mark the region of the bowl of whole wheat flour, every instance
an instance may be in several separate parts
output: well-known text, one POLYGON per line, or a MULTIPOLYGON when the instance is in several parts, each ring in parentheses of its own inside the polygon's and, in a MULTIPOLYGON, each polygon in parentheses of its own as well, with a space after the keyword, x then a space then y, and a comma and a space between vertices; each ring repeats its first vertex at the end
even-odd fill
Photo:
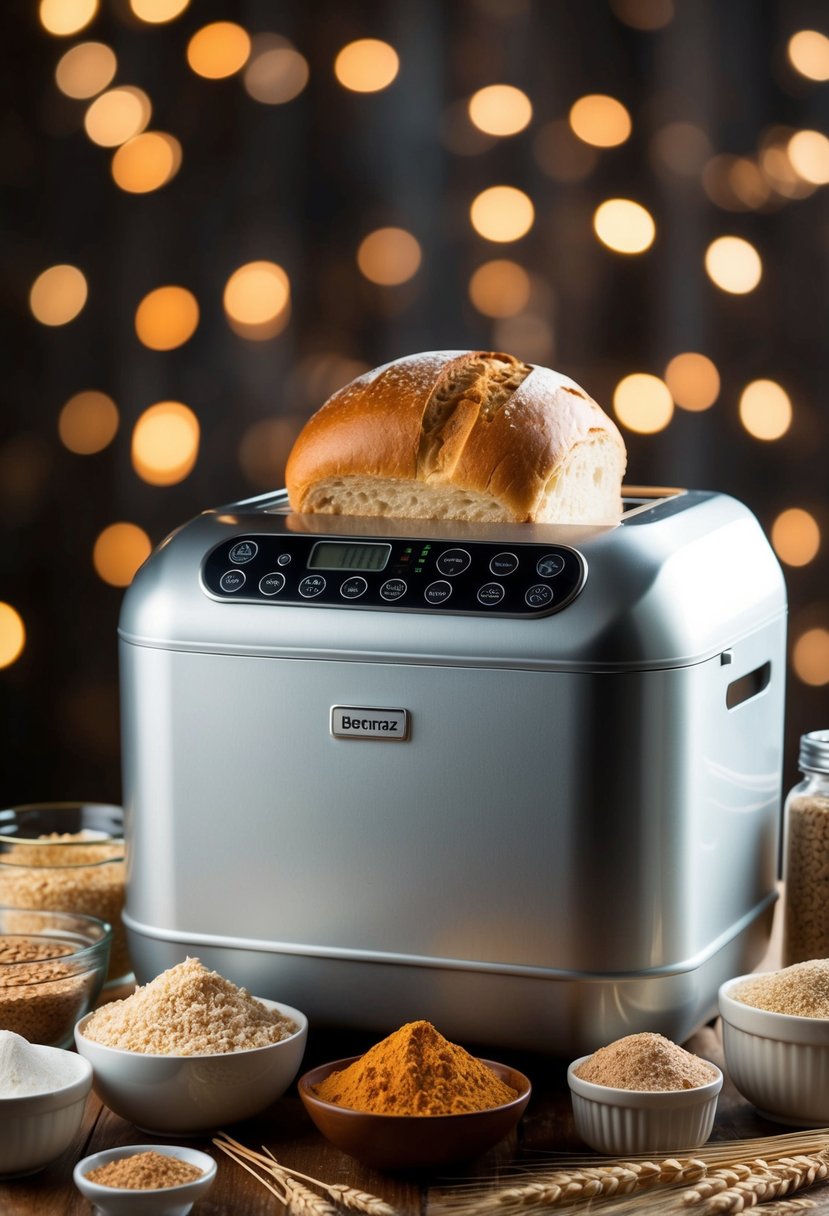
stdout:
POLYGON ((81 1020, 74 1030, 77 1052, 93 1065, 95 1092, 107 1106, 142 1129, 158 1133, 197 1134, 258 1114, 284 1093, 296 1075, 304 1053, 308 1023, 304 1013, 283 1004, 255 997, 190 957, 142 987, 125 1000, 109 1003, 81 1020))
POLYGON ((724 1076, 715 1065, 696 1056, 659 1034, 645 1032, 626 1036, 573 1062, 567 1071, 577 1133, 595 1151, 612 1156, 672 1152, 682 1148, 693 1148, 705 1143, 711 1133, 724 1076))

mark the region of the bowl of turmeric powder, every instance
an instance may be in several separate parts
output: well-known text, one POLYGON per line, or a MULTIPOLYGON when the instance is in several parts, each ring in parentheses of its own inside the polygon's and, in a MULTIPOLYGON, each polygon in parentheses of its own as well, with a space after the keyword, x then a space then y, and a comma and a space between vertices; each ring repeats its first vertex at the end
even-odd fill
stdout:
POLYGON ((507 1065, 475 1057, 442 1036, 429 1021, 415 1021, 402 1026, 363 1055, 324 1064, 305 1073, 298 1082, 299 1095, 314 1125, 332 1144, 366 1165, 390 1171, 430 1169, 478 1157, 513 1131, 531 1098, 531 1085, 526 1076, 507 1065))

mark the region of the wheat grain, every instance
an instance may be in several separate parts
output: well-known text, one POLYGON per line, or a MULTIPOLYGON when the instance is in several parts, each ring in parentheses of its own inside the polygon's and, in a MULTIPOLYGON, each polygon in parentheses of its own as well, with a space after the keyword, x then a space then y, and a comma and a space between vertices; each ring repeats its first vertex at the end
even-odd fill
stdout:
POLYGON ((748 1175, 731 1180, 735 1170, 714 1171, 711 1177, 682 1194, 681 1201, 687 1206, 694 1206, 699 1216, 711 1214, 740 1212, 748 1208, 786 1195, 829 1176, 829 1161, 824 1154, 777 1158, 772 1165, 760 1158, 746 1164, 751 1167, 748 1175), (718 1179, 726 1184, 716 1194, 705 1190, 718 1179))

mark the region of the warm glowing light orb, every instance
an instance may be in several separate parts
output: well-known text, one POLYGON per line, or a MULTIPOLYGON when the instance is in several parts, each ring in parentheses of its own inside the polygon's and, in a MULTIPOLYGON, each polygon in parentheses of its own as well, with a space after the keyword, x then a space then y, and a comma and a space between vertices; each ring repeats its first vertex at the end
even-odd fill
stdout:
POLYGON ((99 146, 114 147, 124 143, 144 130, 150 120, 152 108, 149 98, 142 90, 132 86, 123 86, 105 91, 90 104, 85 115, 84 124, 88 137, 99 146))
POLYGON ((798 131, 789 139, 786 150, 790 162, 796 173, 804 180, 815 185, 823 185, 829 183, 829 138, 819 131, 807 129, 798 131))
POLYGON ((122 144, 113 155, 111 170, 114 181, 123 191, 131 193, 148 193, 163 187, 174 177, 180 166, 182 157, 181 145, 175 137, 165 133, 152 131, 140 134, 122 144))
POLYGON ((739 417, 746 431, 755 438, 765 441, 772 441, 780 438, 790 427, 793 413, 791 399, 781 385, 771 379, 759 379, 747 384, 741 395, 739 405, 739 417))
POLYGON ((162 24, 172 21, 187 9, 191 0, 129 0, 131 10, 142 21, 152 24, 162 24))
POLYGON ((606 148, 617 146, 625 142, 631 134, 632 124, 629 112, 624 105, 612 96, 600 94, 591 94, 579 98, 572 106, 569 113, 569 122, 574 134, 584 142, 593 146, 606 148))
POLYGON ((219 21, 203 27, 193 35, 188 44, 186 53, 189 66, 196 74, 208 79, 221 79, 231 76, 243 68, 251 53, 251 38, 241 26, 233 22, 219 21))
POLYGON ((416 238, 407 230, 395 227, 388 227, 373 231, 364 238, 357 251, 357 263, 362 274, 371 281, 380 285, 393 286, 407 281, 415 275, 421 264, 422 254, 420 245, 416 238))
POLYGON ((125 587, 129 585, 138 569, 150 554, 152 546, 149 538, 145 531, 135 524, 119 521, 104 528, 95 541, 92 560, 96 572, 103 581, 115 587, 125 587))
POLYGON ((65 95, 74 99, 89 99, 104 90, 111 82, 117 69, 117 59, 110 47, 100 42, 85 42, 76 45, 65 52, 56 66, 55 77, 58 87, 65 95))
POLYGON ((657 376, 645 373, 634 373, 625 377, 617 384, 613 397, 614 410, 619 421, 631 431, 644 434, 651 434, 663 430, 670 423, 674 410, 674 402, 667 384, 657 376))
POLYGON ((526 193, 512 186, 498 185, 489 188, 480 193, 473 201, 470 208, 470 217, 473 228, 481 236, 491 241, 504 243, 518 240, 528 232, 534 223, 535 211, 532 201, 526 193))
POLYGON ((716 366, 710 358, 698 352, 684 352, 673 357, 668 364, 665 373, 665 380, 676 404, 689 411, 704 411, 714 404, 720 392, 720 376, 716 366))
POLYGON ((368 38, 355 41, 344 46, 336 56, 334 67, 335 76, 343 87, 356 92, 375 92, 387 88, 397 76, 399 69, 399 56, 391 45, 381 40, 368 38))
POLYGON ((805 77, 817 81, 829 81, 829 36, 814 30, 802 30, 797 32, 790 38, 787 48, 789 60, 796 71, 805 77))
POLYGON ((114 438, 119 426, 119 413, 115 402, 105 393, 95 390, 85 390, 76 394, 65 403, 58 418, 58 431, 61 441, 68 450, 81 455, 89 455, 104 450, 114 438))
POLYGON ((484 315, 494 318, 512 317, 524 310, 529 302, 531 291, 531 281, 528 272, 518 263, 505 259, 496 259, 484 263, 475 270, 470 279, 468 289, 470 299, 476 309, 484 315))
POLYGON ((829 629, 821 627, 814 627, 804 631, 795 642, 792 653, 792 663, 795 673, 802 682, 811 686, 817 687, 829 684, 829 629))
POLYGON ((309 66, 307 60, 286 40, 276 35, 265 35, 254 36, 251 55, 244 73, 243 82, 247 93, 255 100, 263 104, 275 105, 289 102, 302 92, 309 80, 309 66))
POLYGON ((17 660, 25 648, 26 634, 23 619, 13 606, 5 602, 0 602, 0 668, 8 667, 17 660))
POLYGON ((224 290, 223 300, 226 316, 231 327, 242 336, 256 340, 263 340, 273 337, 283 329, 290 315, 290 281, 284 269, 276 263, 262 260, 248 263, 238 268, 229 278, 224 290))
POLYGON ((793 567, 802 567, 812 562, 819 552, 821 541, 821 532, 817 521, 811 513, 801 508, 794 507, 783 511, 775 519, 771 528, 771 538, 772 544, 780 560, 793 567))
POLYGON ((187 289, 174 285, 160 287, 147 294, 139 304, 135 318, 135 327, 138 338, 146 346, 153 350, 164 351, 174 349, 188 341, 196 330, 199 320, 199 307, 195 296, 187 289))
POLYGON ((31 288, 29 300, 31 310, 36 319, 44 325, 55 327, 69 323, 81 312, 87 300, 88 290, 86 278, 76 266, 65 264, 59 264, 48 268, 39 275, 31 288))
POLYGON ((628 199, 609 199, 602 203, 594 213, 593 224, 594 230, 600 241, 613 251, 628 254, 640 254, 651 246, 655 238, 656 228, 653 218, 648 210, 640 204, 628 199))
POLYGON ((468 111, 471 122, 481 131, 494 136, 508 136, 516 134, 528 126, 532 118, 532 105, 527 94, 515 86, 499 84, 484 87, 476 92, 469 100, 468 111))
POLYGON ((76 34, 90 23, 98 12, 98 0, 40 0, 39 13, 40 21, 46 31, 54 35, 64 37, 76 34))
POLYGON ((131 454, 134 469, 142 479, 153 485, 172 485, 184 480, 193 469, 198 455, 200 432, 199 422, 194 412, 182 402, 162 401, 146 409, 135 424, 132 437, 131 454))
POLYGON ((714 240, 708 247, 705 254, 704 263, 706 271, 713 283, 722 290, 732 294, 745 294, 755 289, 759 283, 763 272, 762 259, 754 246, 743 238, 732 236, 724 236, 714 240))

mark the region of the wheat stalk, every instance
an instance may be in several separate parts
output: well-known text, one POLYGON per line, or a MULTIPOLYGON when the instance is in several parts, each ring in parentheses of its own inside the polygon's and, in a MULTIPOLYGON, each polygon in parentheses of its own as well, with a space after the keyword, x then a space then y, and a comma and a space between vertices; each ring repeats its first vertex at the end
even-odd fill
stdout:
MULTIPOLYGON (((694 1209, 701 1215, 739 1212, 770 1200, 779 1198, 829 1176, 829 1161, 826 1154, 779 1157, 771 1167, 763 1158, 748 1163, 752 1170, 747 1176, 733 1181, 723 1178, 726 1185, 717 1194, 699 1195, 700 1188, 708 1185, 709 1179, 685 1192, 680 1199, 687 1205, 700 1205, 694 1209)), ((728 1171, 717 1171, 724 1174, 728 1171)))
POLYGON ((766 1206, 764 1216, 788 1216, 792 1214, 814 1209, 817 1206, 815 1201, 805 1197, 798 1197, 789 1200, 773 1201, 766 1206))
POLYGON ((657 1163, 643 1159, 620 1161, 606 1160, 597 1166, 595 1156, 570 1157, 534 1170, 524 1170, 513 1174, 511 1185, 497 1188, 497 1179, 457 1185, 429 1204, 430 1216, 476 1216, 479 1212, 495 1216, 517 1216, 522 1210, 571 1206, 583 1201, 614 1216, 651 1209, 702 1213, 741 1210, 754 1205, 761 1194, 765 1203, 825 1177, 829 1155, 829 1128, 769 1137, 717 1143, 696 1150, 695 1156, 680 1160, 672 1157, 657 1163))
POLYGON ((242 1164, 241 1157, 256 1164, 284 1186, 286 1198, 281 1199, 295 1216, 336 1216, 336 1209, 302 1183, 308 1183, 319 1188, 344 1207, 364 1213, 368 1216, 396 1216, 396 1210, 379 1197, 343 1184, 328 1184, 279 1162, 270 1150, 263 1146, 263 1153, 250 1149, 236 1141, 223 1131, 220 1139, 215 1139, 214 1143, 228 1151, 242 1164))

